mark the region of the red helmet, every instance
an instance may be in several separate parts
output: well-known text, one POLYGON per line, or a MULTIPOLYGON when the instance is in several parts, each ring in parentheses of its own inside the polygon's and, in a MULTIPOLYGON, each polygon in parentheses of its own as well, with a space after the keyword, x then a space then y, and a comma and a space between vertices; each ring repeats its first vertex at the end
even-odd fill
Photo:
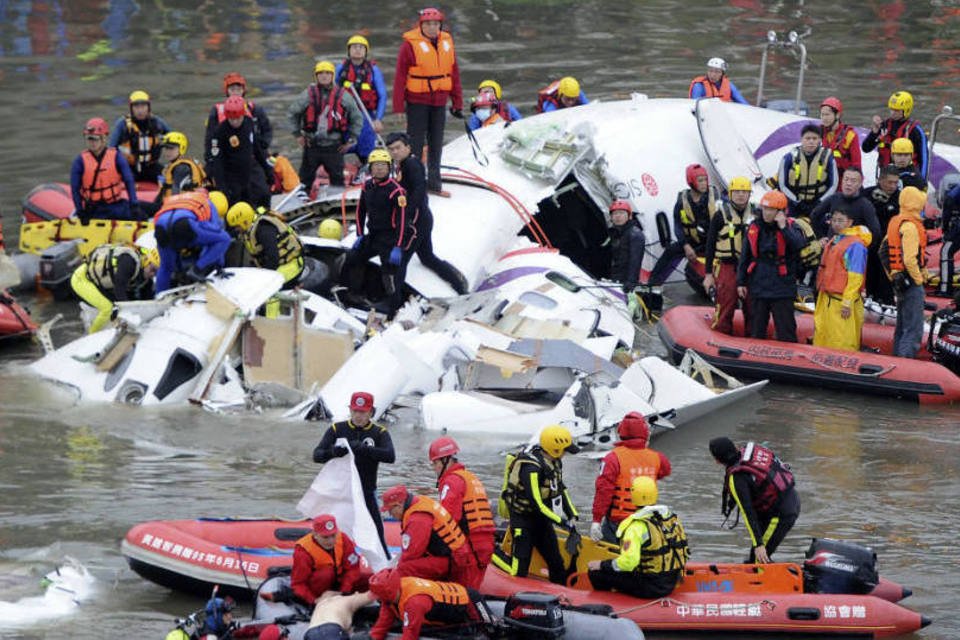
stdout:
POLYGON ((419 13, 419 24, 428 21, 436 21, 443 22, 445 18, 444 14, 439 10, 432 7, 422 9, 419 13))
POLYGON ((709 182, 709 177, 706 168, 699 164, 691 164, 686 167, 686 181, 690 188, 695 188, 698 177, 701 176, 707 177, 709 182))
POLYGON ((397 485, 385 491, 382 497, 382 503, 381 512, 386 512, 393 506, 405 503, 409 496, 407 488, 403 485, 397 485))
POLYGON ((376 573, 369 578, 369 589, 379 600, 387 602, 392 602, 396 600, 401 586, 401 575, 394 569, 385 569, 376 573))
POLYGON ((625 211, 629 214, 633 213, 631 204, 627 201, 622 199, 617 199, 612 202, 609 207, 609 212, 612 213, 619 210, 625 211))
POLYGON ((373 395, 367 392, 358 391, 352 394, 349 407, 353 411, 373 411, 374 403, 374 399, 373 395))
POLYGON ((84 126, 83 135, 92 135, 105 136, 109 135, 109 127, 107 123, 104 119, 97 117, 88 120, 84 126))
POLYGON ((827 106, 831 108, 835 112, 838 117, 842 114, 843 108, 842 102, 837 98, 833 96, 829 96, 822 101, 820 107, 827 106))
POLYGON ((617 431, 621 440, 636 439, 641 439, 646 443, 649 438, 649 426, 645 417, 638 412, 630 412, 624 416, 619 425, 617 431))
POLYGON ((481 93, 472 99, 471 104, 471 111, 481 108, 494 107, 497 103, 496 98, 488 93, 481 93))
POLYGON ((228 87, 235 84, 238 84, 242 86, 245 94, 246 86, 246 81, 244 76, 236 72, 229 72, 223 78, 223 87, 224 95, 228 95, 228 87))
POLYGON ((773 190, 765 193, 762 197, 760 203, 761 207, 769 207, 780 210, 785 210, 788 206, 788 201, 785 194, 778 190, 773 190))
POLYGON ((242 96, 229 96, 224 103, 224 114, 229 119, 236 118, 240 118, 244 116, 246 112, 246 104, 242 96))
POLYGON ((432 462, 442 458, 456 455, 461 450, 454 439, 448 436, 443 436, 436 439, 430 444, 428 453, 430 461, 432 462))

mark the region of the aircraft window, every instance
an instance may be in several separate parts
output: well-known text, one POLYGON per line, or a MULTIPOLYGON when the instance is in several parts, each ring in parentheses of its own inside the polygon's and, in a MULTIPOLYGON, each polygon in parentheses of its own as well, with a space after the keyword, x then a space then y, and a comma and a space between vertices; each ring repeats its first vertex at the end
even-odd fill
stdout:
POLYGON ((547 310, 551 310, 556 308, 558 304, 554 299, 539 292, 535 291, 525 291, 519 298, 519 302, 547 310))
POLYGON ((196 377, 203 370, 200 362, 191 354, 181 349, 177 349, 169 360, 165 371, 160 381, 156 386, 153 393, 160 401, 178 387, 196 377))

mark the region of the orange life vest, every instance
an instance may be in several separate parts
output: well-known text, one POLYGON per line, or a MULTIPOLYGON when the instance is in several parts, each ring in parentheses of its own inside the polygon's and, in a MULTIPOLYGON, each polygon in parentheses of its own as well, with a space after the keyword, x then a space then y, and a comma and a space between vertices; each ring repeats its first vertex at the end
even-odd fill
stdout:
POLYGON ((818 272, 817 285, 817 290, 836 296, 842 295, 847 286, 848 274, 844 262, 844 255, 848 247, 855 242, 862 242, 856 235, 845 235, 835 242, 831 241, 824 247, 821 265, 818 272))
POLYGON ((495 527, 491 510, 486 490, 475 474, 465 469, 460 469, 451 472, 464 480, 466 489, 462 504, 462 517, 459 525, 462 532, 468 533, 493 531, 495 527))
POLYGON ((434 606, 425 618, 429 622, 447 622, 464 621, 466 610, 471 601, 466 587, 458 583, 433 581, 415 577, 405 577, 401 579, 400 593, 397 605, 400 614, 399 618, 404 619, 404 613, 407 601, 412 597, 423 595, 430 597, 434 601, 434 606))
MULTIPOLYGON (((225 107, 225 102, 220 102, 215 104, 218 122, 219 124, 226 120, 225 107)), ((253 118, 254 103, 244 100, 245 107, 244 116, 247 117, 253 118)))
POLYGON ((727 76, 723 74, 719 90, 705 75, 701 75, 692 80, 688 90, 688 97, 692 98, 693 87, 699 82, 703 85, 705 92, 705 97, 710 98, 714 98, 719 97, 722 101, 731 102, 732 98, 730 82, 727 76))
POLYGON ((187 192, 167 197, 159 211, 154 215, 154 224, 156 224, 160 216, 166 212, 178 209, 182 209, 190 211, 201 222, 209 221, 211 218, 211 213, 210 204, 205 191, 187 192))
POLYGON ((656 479, 660 468, 660 458, 657 453, 647 448, 641 449, 633 449, 623 446, 617 446, 612 450, 619 462, 619 472, 609 512, 609 520, 618 523, 634 513, 637 508, 633 503, 631 497, 631 486, 634 479, 641 476, 646 476, 656 479))
POLYGON ((295 545, 301 548, 308 553, 314 562, 314 566, 317 570, 322 567, 329 566, 333 568, 335 576, 339 579, 343 562, 343 549, 344 545, 343 534, 338 532, 335 538, 334 547, 332 551, 328 551, 319 545, 314 538, 312 533, 308 534, 297 540, 295 545))
POLYGON ((428 551, 432 556, 449 555, 463 546, 466 540, 465 536, 457 523, 445 508, 436 501, 426 496, 415 496, 403 515, 401 526, 405 531, 411 513, 422 512, 432 516, 432 526, 431 541, 428 547, 428 551))
POLYGON ((453 87, 452 72, 456 61, 453 41, 451 36, 446 31, 440 31, 435 47, 432 41, 424 36, 418 26, 408 31, 403 34, 403 39, 411 44, 415 58, 415 63, 407 71, 406 90, 412 93, 432 93, 436 91, 452 91, 453 87))
POLYGON ((325 114, 326 121, 323 126, 323 130, 327 133, 337 131, 346 134, 349 130, 349 120, 343 104, 343 88, 333 85, 329 91, 326 98, 322 97, 321 89, 316 83, 308 86, 308 105, 305 112, 303 130, 311 134, 320 130, 320 120, 325 114))
POLYGON ((888 225, 886 238, 889 255, 889 269, 891 273, 906 271, 905 264, 903 258, 901 227, 907 223, 914 224, 917 230, 919 242, 918 251, 918 264, 923 271, 925 260, 925 253, 927 242, 926 232, 921 219, 907 217, 903 214, 898 214, 892 218, 888 225))
POLYGON ((336 83, 346 89, 354 85, 361 100, 371 116, 375 116, 379 98, 374 83, 374 74, 373 67, 377 62, 365 60, 361 63, 359 73, 348 57, 341 63, 340 74, 336 79, 336 83))
POLYGON ((502 117, 499 111, 493 111, 488 118, 481 122, 481 126, 484 127, 495 124, 501 121, 509 121, 509 119, 502 117))
POLYGON ((117 149, 113 147, 107 147, 98 159, 89 150, 85 150, 80 154, 83 162, 83 173, 80 186, 80 197, 84 203, 104 203, 109 204, 128 198, 122 176, 117 168, 117 149))

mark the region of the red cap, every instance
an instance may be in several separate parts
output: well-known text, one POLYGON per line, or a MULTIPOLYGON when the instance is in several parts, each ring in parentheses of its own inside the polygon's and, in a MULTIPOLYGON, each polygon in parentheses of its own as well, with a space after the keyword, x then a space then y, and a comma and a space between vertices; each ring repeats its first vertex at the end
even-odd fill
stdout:
POLYGON ((270 624, 260 631, 258 638, 258 640, 280 640, 283 636, 280 627, 275 624, 270 624))
POLYGON ((401 584, 401 575, 394 569, 384 569, 371 576, 369 580, 369 589, 379 600, 389 602, 396 600, 401 584))
POLYGON ((352 394, 349 409, 356 411, 373 411, 374 403, 373 395, 367 392, 356 392, 352 394))
POLYGON ((625 415, 618 427, 618 435, 622 440, 633 439, 641 439, 646 443, 649 438, 649 426, 645 417, 638 412, 631 412, 625 415))
POLYGON ((329 514, 321 514, 314 519, 312 525, 314 532, 323 535, 335 535, 338 531, 337 524, 334 516, 329 514))
POLYGON ((387 512, 392 506, 404 503, 407 499, 409 495, 407 488, 403 485, 398 485, 391 488, 384 493, 382 497, 382 503, 381 512, 387 512))

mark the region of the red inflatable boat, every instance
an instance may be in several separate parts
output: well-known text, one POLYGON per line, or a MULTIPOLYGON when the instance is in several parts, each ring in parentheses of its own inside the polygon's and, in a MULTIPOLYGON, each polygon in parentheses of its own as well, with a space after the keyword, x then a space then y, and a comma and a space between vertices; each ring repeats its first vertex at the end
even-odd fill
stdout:
MULTIPOLYGON (((33 188, 24 199, 22 205, 22 223, 30 223, 69 218, 75 210, 72 198, 70 185, 63 183, 44 183, 33 188)), ((138 201, 152 202, 156 196, 159 187, 156 183, 146 182, 138 182, 136 185, 138 201)))
POLYGON ((680 306, 669 309, 660 320, 658 331, 673 360, 678 363, 687 349, 692 349, 712 364, 735 376, 834 389, 841 389, 918 401, 922 403, 951 403, 960 401, 960 378, 945 367, 930 360, 930 354, 923 347, 916 360, 890 356, 895 326, 866 323, 862 331, 862 344, 868 351, 852 352, 813 346, 807 342, 812 339, 814 327, 813 314, 797 314, 798 344, 743 337, 742 315, 738 311, 735 317, 734 337, 711 329, 713 307, 680 306))
POLYGON ((4 290, 0 290, 0 339, 31 336, 38 328, 27 311, 10 295, 4 290))
MULTIPOLYGON (((911 593, 897 583, 882 579, 870 595, 805 594, 802 567, 792 563, 777 563, 760 567, 756 565, 688 563, 683 581, 669 598, 645 601, 621 594, 551 584, 542 579, 510 577, 490 565, 480 590, 486 594, 505 597, 522 589, 562 594, 573 604, 608 604, 621 616, 634 620, 642 629, 689 630, 742 630, 772 632, 812 632, 828 634, 853 633, 876 637, 913 631, 928 623, 923 617, 895 603, 911 593)), ((122 543, 122 552, 134 572, 162 586, 206 597, 216 584, 220 593, 249 601, 262 581, 291 565, 294 542, 310 531, 309 521, 214 519, 151 521, 131 528, 122 543)), ((386 523, 386 536, 392 552, 399 553, 399 524, 392 520, 386 523)), ((542 562, 535 555, 531 576, 542 562)))

